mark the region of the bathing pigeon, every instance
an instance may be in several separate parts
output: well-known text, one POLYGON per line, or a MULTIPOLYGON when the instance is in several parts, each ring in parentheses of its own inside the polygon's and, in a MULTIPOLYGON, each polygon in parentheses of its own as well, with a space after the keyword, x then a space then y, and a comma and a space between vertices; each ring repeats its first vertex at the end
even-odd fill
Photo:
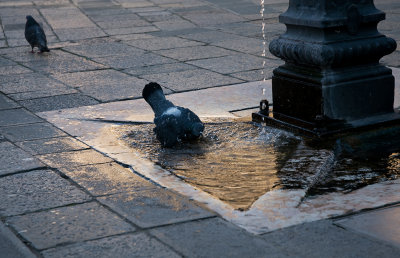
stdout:
POLYGON ((190 110, 186 108, 176 106, 171 102, 167 100, 160 85, 154 82, 152 82, 144 86, 142 95, 146 101, 151 107, 155 115, 154 122, 156 126, 154 130, 157 138, 163 147, 172 147, 180 140, 189 140, 198 138, 202 133, 204 129, 204 126, 198 116, 190 110))
POLYGON ((48 52, 50 51, 47 46, 47 39, 42 27, 40 25, 32 16, 29 15, 25 17, 27 20, 25 26, 25 37, 27 41, 28 41, 32 48, 32 53, 34 52, 33 49, 34 47, 38 47, 41 53, 44 52, 48 52))

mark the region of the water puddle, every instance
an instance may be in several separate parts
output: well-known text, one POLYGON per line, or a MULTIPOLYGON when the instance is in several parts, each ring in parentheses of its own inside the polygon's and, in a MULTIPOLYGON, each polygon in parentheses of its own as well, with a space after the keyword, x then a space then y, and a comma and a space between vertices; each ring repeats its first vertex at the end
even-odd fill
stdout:
MULTIPOLYGON (((140 154, 187 183, 219 199, 236 210, 243 211, 250 209, 254 202, 266 193, 275 190, 305 190, 307 198, 334 192, 340 192, 346 194, 368 185, 389 180, 394 180, 400 178, 400 154, 393 151, 372 157, 360 157, 354 156, 350 158, 345 155, 337 155, 329 148, 311 147, 306 144, 303 139, 285 131, 273 128, 261 126, 251 122, 235 122, 218 121, 207 124, 203 137, 196 141, 188 143, 181 143, 174 148, 162 148, 156 139, 153 132, 154 125, 127 125, 115 126, 111 129, 118 139, 140 154)), ((342 145, 347 146, 345 141, 342 145)))

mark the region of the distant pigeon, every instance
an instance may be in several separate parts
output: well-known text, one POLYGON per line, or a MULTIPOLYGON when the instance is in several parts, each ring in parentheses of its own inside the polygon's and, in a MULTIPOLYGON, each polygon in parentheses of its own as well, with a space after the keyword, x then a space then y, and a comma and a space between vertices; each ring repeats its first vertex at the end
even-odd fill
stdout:
POLYGON ((33 52, 34 47, 38 47, 41 53, 44 52, 50 52, 50 51, 47 46, 47 39, 42 27, 40 25, 32 16, 28 15, 26 18, 27 19, 25 27, 25 37, 27 41, 28 41, 32 48, 32 54, 34 51, 33 52))
POLYGON ((160 85, 154 82, 152 82, 144 86, 142 95, 146 101, 151 107, 155 115, 154 122, 156 126, 154 129, 157 138, 163 147, 171 147, 181 140, 189 140, 198 138, 202 133, 204 129, 204 126, 198 116, 190 110, 182 107, 176 106, 171 102, 167 100, 160 85))

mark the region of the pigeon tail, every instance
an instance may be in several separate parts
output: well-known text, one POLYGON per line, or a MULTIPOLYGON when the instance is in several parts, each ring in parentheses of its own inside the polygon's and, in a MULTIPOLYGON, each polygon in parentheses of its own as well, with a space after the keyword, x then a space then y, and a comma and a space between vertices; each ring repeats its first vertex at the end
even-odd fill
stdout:
POLYGON ((41 46, 39 47, 40 51, 41 52, 50 52, 50 49, 46 46, 41 46))

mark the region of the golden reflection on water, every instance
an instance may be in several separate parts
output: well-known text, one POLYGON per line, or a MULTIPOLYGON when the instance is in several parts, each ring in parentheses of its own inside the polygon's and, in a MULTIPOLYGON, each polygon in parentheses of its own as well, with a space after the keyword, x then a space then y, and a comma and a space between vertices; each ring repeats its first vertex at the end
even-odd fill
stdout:
POLYGON ((200 140, 189 143, 182 143, 172 149, 162 148, 153 134, 153 125, 127 125, 114 128, 114 132, 124 141, 148 158, 195 187, 197 187, 230 205, 235 209, 246 210, 261 196, 275 187, 280 185, 280 180, 277 173, 288 157, 289 149, 296 147, 297 141, 277 132, 269 133, 262 132, 263 128, 251 123, 239 123, 218 123, 206 125, 204 135, 200 140))

